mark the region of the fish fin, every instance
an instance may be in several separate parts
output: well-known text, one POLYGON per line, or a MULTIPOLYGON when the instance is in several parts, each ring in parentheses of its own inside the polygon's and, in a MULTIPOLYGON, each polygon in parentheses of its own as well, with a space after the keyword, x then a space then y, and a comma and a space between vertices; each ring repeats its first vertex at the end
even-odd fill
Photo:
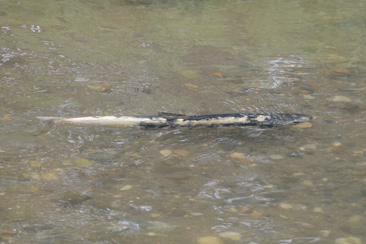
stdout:
POLYGON ((186 118, 187 116, 187 115, 179 113, 174 113, 164 112, 160 112, 159 111, 158 116, 160 116, 166 119, 171 120, 172 120, 180 118, 186 118))
POLYGON ((180 117, 187 116, 185 114, 177 113, 163 112, 159 112, 158 115, 161 116, 175 116, 180 117))

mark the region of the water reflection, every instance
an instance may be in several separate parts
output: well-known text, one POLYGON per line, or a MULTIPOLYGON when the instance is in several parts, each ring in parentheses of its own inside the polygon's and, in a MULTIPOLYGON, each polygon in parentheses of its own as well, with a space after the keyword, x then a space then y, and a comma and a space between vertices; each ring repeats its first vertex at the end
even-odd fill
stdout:
POLYGON ((288 57, 277 57, 273 60, 268 60, 268 80, 274 80, 265 85, 270 85, 269 89, 270 88, 277 88, 282 85, 287 85, 292 82, 301 82, 301 76, 308 75, 304 71, 303 67, 306 66, 306 62, 300 57, 296 57, 295 55, 292 55, 288 57))

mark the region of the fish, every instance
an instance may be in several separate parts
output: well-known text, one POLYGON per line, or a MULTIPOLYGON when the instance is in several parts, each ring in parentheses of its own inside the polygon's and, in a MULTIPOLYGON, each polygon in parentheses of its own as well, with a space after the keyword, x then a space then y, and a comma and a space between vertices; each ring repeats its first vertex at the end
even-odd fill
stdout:
POLYGON ((227 126, 249 126, 270 127, 292 125, 310 121, 314 118, 311 115, 286 113, 271 113, 267 114, 255 113, 232 113, 216 114, 194 115, 175 114, 167 113, 160 113, 156 116, 122 116, 118 117, 114 116, 100 116, 78 117, 71 118, 59 117, 48 117, 38 116, 37 118, 43 121, 50 121, 56 123, 60 123, 82 125, 90 125, 112 127, 127 127, 136 126, 148 128, 177 127, 193 127, 202 126, 206 127, 227 126))

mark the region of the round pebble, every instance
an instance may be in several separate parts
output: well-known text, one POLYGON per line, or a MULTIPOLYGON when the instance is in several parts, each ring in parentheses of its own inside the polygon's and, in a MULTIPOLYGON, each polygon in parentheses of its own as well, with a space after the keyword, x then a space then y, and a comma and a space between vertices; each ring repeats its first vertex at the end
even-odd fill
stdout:
POLYGON ((109 84, 98 84, 100 85, 90 86, 89 87, 89 88, 95 91, 102 92, 107 92, 111 91, 111 85, 109 84))
POLYGON ((309 223, 301 223, 300 225, 305 228, 308 229, 312 229, 317 228, 315 226, 309 223))
POLYGON ((327 236, 328 238, 331 232, 330 230, 321 230, 320 232, 319 230, 319 234, 323 237, 326 238, 327 236))
POLYGON ((126 191, 131 189, 133 187, 130 185, 126 185, 124 186, 119 190, 123 191, 126 191))
POLYGON ((231 153, 230 156, 230 158, 237 159, 239 159, 244 158, 245 154, 243 153, 233 152, 235 153, 231 153))
POLYGON ((164 156, 170 156, 172 153, 172 151, 167 149, 163 149, 165 150, 161 150, 159 153, 164 156))
POLYGON ((347 222, 343 224, 340 228, 343 232, 353 235, 364 235, 366 230, 365 227, 365 223, 364 225, 365 219, 360 215, 354 215, 350 217, 347 222))
POLYGON ((361 240, 359 238, 353 237, 347 237, 345 238, 339 238, 335 240, 335 243, 338 244, 362 244, 361 240))
POLYGON ((300 146, 300 150, 305 151, 315 151, 317 149, 317 145, 315 144, 309 144, 305 145, 301 147, 300 146))
POLYGON ((173 231, 177 226, 175 225, 171 225, 171 224, 160 221, 148 221, 148 225, 147 229, 151 232, 158 233, 168 233, 173 231))
POLYGON ((237 213, 238 211, 239 210, 233 207, 232 207, 228 210, 233 213, 237 213))
POLYGON ((315 98, 315 97, 310 95, 304 95, 304 98, 310 100, 316 99, 315 98))
POLYGON ((212 236, 205 236, 207 237, 202 237, 197 240, 197 243, 200 244, 224 244, 224 242, 219 238, 212 236))
POLYGON ((86 82, 90 79, 83 77, 79 76, 77 77, 76 77, 74 81, 77 82, 86 82))
POLYGON ((355 215, 351 216, 348 220, 349 223, 360 223, 362 219, 363 218, 359 215, 355 215))
POLYGON ((351 99, 347 97, 343 96, 336 96, 332 98, 331 101, 336 102, 351 102, 351 99))
POLYGON ((319 207, 315 207, 313 210, 314 213, 324 213, 323 209, 319 207))
POLYGON ((252 216, 261 217, 263 216, 262 213, 261 213, 257 211, 253 211, 251 214, 252 216))
POLYGON ((197 72, 192 70, 184 70, 186 71, 182 71, 181 74, 184 78, 191 79, 197 79, 199 76, 197 72))
POLYGON ((194 89, 198 88, 198 86, 194 84, 190 83, 185 83, 184 86, 188 88, 194 89))
POLYGON ((227 232, 223 232, 219 234, 220 237, 226 239, 230 239, 232 241, 240 241, 241 235, 240 233, 228 231, 227 232))
POLYGON ((284 156, 277 154, 273 154, 275 155, 271 155, 270 158, 273 160, 279 160, 284 158, 284 156))
POLYGON ((306 186, 310 186, 308 187, 313 186, 313 183, 312 182, 308 180, 304 180, 302 183, 302 185, 306 186))
POLYGON ((287 203, 281 203, 279 204, 280 208, 287 209, 291 209, 292 207, 293 206, 287 203))
POLYGON ((342 145, 343 144, 339 142, 335 142, 331 145, 333 145, 333 147, 338 147, 342 145))

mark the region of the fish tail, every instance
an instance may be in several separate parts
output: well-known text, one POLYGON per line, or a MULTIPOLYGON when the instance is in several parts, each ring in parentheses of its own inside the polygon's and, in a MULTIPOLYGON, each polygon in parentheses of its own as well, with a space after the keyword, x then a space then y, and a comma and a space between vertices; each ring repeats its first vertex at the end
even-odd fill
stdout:
POLYGON ((51 117, 41 116, 37 116, 36 118, 42 121, 49 122, 53 122, 57 123, 62 121, 65 119, 61 117, 51 117))

